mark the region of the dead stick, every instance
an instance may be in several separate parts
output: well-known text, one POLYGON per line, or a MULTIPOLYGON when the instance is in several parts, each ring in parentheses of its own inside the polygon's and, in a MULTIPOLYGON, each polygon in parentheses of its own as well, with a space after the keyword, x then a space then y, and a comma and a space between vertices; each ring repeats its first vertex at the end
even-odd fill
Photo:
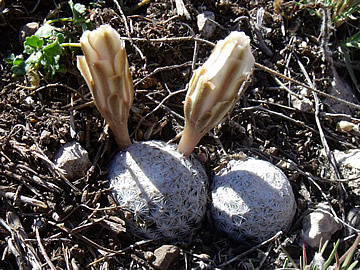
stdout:
POLYGON ((265 71, 273 75, 280 77, 289 81, 296 84, 308 89, 318 94, 327 98, 332 99, 345 104, 349 106, 357 109, 360 110, 360 105, 356 104, 353 103, 340 98, 338 98, 323 92, 319 90, 313 88, 307 85, 296 80, 286 76, 271 69, 258 63, 255 63, 255 67, 256 67, 265 71))
POLYGON ((246 251, 238 255, 233 258, 222 264, 217 266, 219 268, 223 268, 223 267, 228 265, 233 262, 238 260, 253 252, 257 249, 275 240, 282 235, 282 231, 280 231, 277 233, 272 237, 246 251))
POLYGON ((45 249, 41 242, 41 240, 38 228, 36 228, 36 236, 38 244, 40 248, 41 253, 45 259, 51 270, 56 270, 56 268, 47 254, 45 249))
POLYGON ((16 197, 16 193, 12 192, 5 192, 0 190, 0 196, 16 201, 16 199, 21 202, 25 204, 28 204, 34 206, 41 207, 39 208, 47 209, 48 207, 44 202, 28 197, 21 195, 20 195, 16 197))

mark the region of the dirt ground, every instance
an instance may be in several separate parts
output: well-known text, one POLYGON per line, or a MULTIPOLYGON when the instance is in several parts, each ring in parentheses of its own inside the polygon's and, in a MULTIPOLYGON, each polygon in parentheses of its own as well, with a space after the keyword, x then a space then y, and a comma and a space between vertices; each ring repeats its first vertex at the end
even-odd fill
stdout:
MULTIPOLYGON (((290 231, 259 245, 249 241, 237 243, 216 230, 209 215, 205 219, 200 230, 190 242, 169 243, 180 248, 180 253, 168 269, 251 269, 250 260, 256 269, 273 269, 282 267, 286 257, 280 248, 281 244, 297 263, 302 253, 302 220, 320 201, 329 203, 337 216, 345 223, 349 210, 360 206, 359 179, 348 180, 345 175, 330 173, 337 168, 321 153, 336 150, 358 149, 360 145, 360 133, 355 130, 344 131, 336 127, 341 119, 359 126, 360 120, 359 93, 348 69, 340 45, 359 30, 359 17, 336 24, 332 20, 332 10, 318 1, 271 1, 183 0, 123 1, 107 0, 91 6, 89 2, 81 1, 87 8, 86 17, 94 28, 102 24, 111 24, 125 40, 135 91, 135 100, 130 114, 129 127, 132 141, 157 140, 168 141, 174 139, 184 126, 182 102, 193 70, 205 62, 217 40, 223 39, 232 31, 244 31, 251 39, 252 50, 257 63, 247 89, 233 110, 223 122, 203 138, 194 152, 204 163, 209 173, 221 163, 242 154, 267 160, 281 168, 291 181, 297 204, 297 211, 290 231), (197 23, 197 15, 210 10, 214 15, 215 32, 208 35, 200 32, 197 23), (185 4, 184 9, 176 6, 176 2, 185 4), (296 96, 301 106, 296 106, 296 96)), ((31 76, 12 76, 11 66, 3 60, 11 54, 21 54, 24 49, 21 29, 25 24, 72 16, 68 4, 60 1, 0 0, 0 115, 0 269, 35 269, 33 265, 40 265, 45 269, 153 269, 154 251, 165 243, 146 241, 126 232, 122 212, 112 204, 106 178, 107 164, 117 150, 113 136, 93 104, 91 95, 76 66, 76 55, 81 54, 79 49, 65 48, 66 54, 60 59, 67 71, 51 76, 39 68, 37 75, 40 80, 38 85, 31 85, 31 76), (52 161, 57 150, 67 142, 77 140, 88 152, 92 165, 86 175, 71 183, 57 171, 52 161)), ((335 234, 330 245, 340 238, 339 255, 351 245, 355 238, 345 226, 335 234)), ((71 34, 73 43, 78 42, 82 32, 65 20, 55 25, 71 34)), ((349 54, 355 78, 359 78, 360 50, 350 49, 349 54)), ((307 246, 308 262, 316 251, 307 246)), ((360 257, 358 250, 355 259, 360 257)))

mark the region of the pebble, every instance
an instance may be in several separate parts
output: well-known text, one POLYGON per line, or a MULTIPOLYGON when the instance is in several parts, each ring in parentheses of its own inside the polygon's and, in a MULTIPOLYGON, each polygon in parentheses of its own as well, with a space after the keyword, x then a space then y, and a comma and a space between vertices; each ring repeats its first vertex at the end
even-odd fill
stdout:
POLYGON ((215 16, 213 12, 209 11, 204 11, 204 12, 198 15, 197 18, 197 25, 202 36, 207 39, 212 37, 216 30, 216 24, 214 23, 215 19, 215 16))
POLYGON ((352 134, 356 136, 360 136, 360 124, 355 124, 351 122, 347 121, 339 121, 336 125, 336 130, 339 132, 344 133, 348 133, 352 134))
POLYGON ((349 150, 343 151, 339 151, 337 150, 333 151, 334 157, 336 161, 338 164, 339 168, 344 176, 344 177, 353 178, 358 177, 360 173, 360 149, 351 149, 349 150))
POLYGON ((346 223, 355 229, 348 227, 347 228, 347 233, 349 237, 351 235, 357 232, 353 229, 359 230, 360 230, 360 207, 356 207, 351 209, 350 209, 347 215, 346 219, 346 223))
POLYGON ((25 41, 26 37, 32 36, 39 28, 39 23, 35 22, 31 22, 26 24, 22 27, 21 27, 19 35, 19 41, 21 44, 25 41))
POLYGON ((328 240, 330 240, 333 234, 342 228, 342 224, 337 221, 330 213, 330 208, 327 204, 323 203, 319 203, 315 211, 311 213, 304 217, 302 224, 304 232, 304 239, 306 243, 310 246, 315 249, 319 247, 320 241, 323 243, 328 240))
POLYGON ((311 100, 305 97, 304 97, 301 99, 297 98, 299 97, 291 96, 291 102, 293 107, 298 110, 305 112, 311 112, 313 109, 313 104, 311 100))
POLYGON ((29 106, 34 106, 35 102, 33 98, 31 96, 27 96, 25 99, 25 104, 29 106))
POLYGON ((178 256, 179 252, 180 251, 178 247, 173 245, 163 245, 154 251, 155 258, 156 258, 154 262, 153 261, 153 266, 157 269, 165 270, 170 268, 169 267, 178 256))
POLYGON ((40 142, 42 145, 46 145, 50 143, 51 135, 51 133, 47 130, 43 130, 40 135, 40 142))
POLYGON ((54 158, 54 162, 60 169, 64 170, 65 174, 68 179, 73 180, 83 177, 92 164, 88 157, 88 153, 78 142, 74 141, 73 142, 69 142, 64 145, 59 149, 54 158))
MULTIPOLYGON (((352 179, 356 179, 354 178, 360 177, 360 149, 350 149, 345 151, 339 151, 337 150, 333 151, 334 157, 337 163, 340 172, 343 178, 352 179)), ((360 181, 349 181, 348 186, 351 190, 351 192, 357 197, 355 198, 360 198, 360 181)), ((357 199, 356 203, 358 204, 360 203, 360 199, 357 199)))

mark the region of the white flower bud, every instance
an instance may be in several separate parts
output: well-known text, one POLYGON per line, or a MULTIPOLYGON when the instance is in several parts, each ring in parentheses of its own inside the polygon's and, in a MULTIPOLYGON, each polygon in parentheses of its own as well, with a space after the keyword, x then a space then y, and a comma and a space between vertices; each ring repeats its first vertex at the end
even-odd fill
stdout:
POLYGON ((190 83, 185 102, 184 112, 185 116, 185 124, 183 136, 179 144, 178 151, 185 155, 189 155, 200 140, 208 131, 221 121, 234 105, 239 97, 239 89, 251 71, 255 62, 255 60, 251 52, 250 45, 250 39, 242 32, 233 32, 226 38, 218 42, 208 60, 199 68, 195 71, 190 83))
POLYGON ((115 29, 108 25, 102 25, 96 30, 84 32, 80 40, 81 47, 85 56, 78 56, 77 66, 90 89, 96 106, 111 128, 118 144, 121 148, 125 148, 130 145, 130 141, 127 122, 134 95, 133 85, 129 68, 127 56, 124 43, 115 29))

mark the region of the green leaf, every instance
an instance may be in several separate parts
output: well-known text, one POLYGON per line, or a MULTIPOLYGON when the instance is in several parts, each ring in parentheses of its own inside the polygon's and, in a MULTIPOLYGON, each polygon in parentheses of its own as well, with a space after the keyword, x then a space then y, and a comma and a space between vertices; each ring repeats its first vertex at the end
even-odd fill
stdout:
POLYGON ((73 15, 73 18, 76 19, 80 17, 85 14, 86 10, 86 7, 82 4, 78 3, 74 4, 72 0, 71 0, 68 2, 73 15))
MULTIPOLYGON (((292 263, 293 267, 298 268, 299 268, 293 259, 290 255, 282 245, 280 245, 280 247, 282 251, 286 256, 288 260, 292 263)), ((301 260, 300 261, 301 263, 301 260)))
POLYGON ((17 76, 22 76, 26 74, 25 68, 25 64, 17 66, 13 66, 11 69, 14 75, 17 76))
POLYGON ((250 259, 249 261, 249 265, 250 263, 251 270, 255 270, 256 269, 254 265, 250 259))
POLYGON ((59 42, 57 38, 57 40, 43 48, 43 55, 41 60, 41 64, 43 65, 45 69, 47 69, 51 76, 54 76, 56 72, 60 72, 65 70, 63 66, 60 63, 60 57, 63 53, 64 52, 62 47, 59 42))
POLYGON ((351 270, 355 269, 356 264, 357 266, 358 261, 354 261, 346 270, 351 270))
POLYGON ((324 265, 324 269, 327 269, 331 263, 334 258, 338 248, 340 241, 338 240, 335 244, 332 251, 331 252, 331 253, 326 261, 324 265))
POLYGON ((74 4, 72 0, 69 0, 68 3, 72 12, 73 14, 74 12, 74 4))
POLYGON ((283 265, 283 268, 288 268, 289 263, 289 259, 287 258, 286 257, 283 265))
POLYGON ((63 53, 63 49, 58 40, 57 38, 53 43, 51 43, 43 48, 43 52, 48 55, 51 56, 62 55, 63 53))
POLYGON ((47 64, 48 72, 52 75, 50 76, 54 76, 57 72, 65 72, 65 70, 66 70, 64 66, 60 64, 60 55, 59 55, 52 57, 50 61, 47 57, 47 61, 48 65, 47 64))
POLYGON ((32 53, 25 61, 25 70, 28 71, 31 69, 36 69, 38 66, 40 62, 42 57, 42 52, 40 51, 39 51, 32 53))
POLYGON ((337 13, 335 18, 334 19, 335 22, 342 20, 348 20, 346 19, 352 20, 356 20, 357 18, 357 17, 353 15, 360 10, 360 1, 354 1, 353 3, 349 1, 343 1, 342 5, 339 9, 335 11, 337 13), (338 11, 343 11, 340 13, 338 13, 338 11))
POLYGON ((24 52, 28 54, 32 54, 35 51, 40 50, 44 43, 44 40, 37 37, 38 36, 33 35, 31 36, 26 38, 26 39, 24 43, 24 52))
POLYGON ((24 45, 28 45, 35 48, 41 48, 43 46, 44 42, 44 40, 38 38, 37 36, 33 35, 31 36, 26 38, 26 41, 25 39, 24 45))
POLYGON ((105 1, 98 0, 95 2, 90 2, 89 4, 95 8, 103 8, 105 5, 105 1))
POLYGON ((93 26, 90 20, 89 19, 85 20, 81 25, 82 29, 82 32, 86 32, 84 31, 89 30, 93 29, 93 26))
POLYGON ((350 53, 350 49, 348 49, 343 43, 340 47, 341 51, 343 55, 346 67, 355 86, 358 92, 360 92, 360 87, 359 89, 357 78, 354 72, 351 61, 350 53))
POLYGON ((10 64, 12 65, 15 58, 16 57, 14 53, 9 54, 11 55, 7 55, 9 56, 3 59, 5 62, 5 63, 10 64))
POLYGON ((76 3, 74 6, 74 10, 77 14, 78 15, 83 15, 86 11, 86 7, 83 5, 79 3, 76 3))
POLYGON ((13 66, 11 68, 13 75, 18 76, 20 76, 25 75, 26 71, 25 70, 25 66, 24 59, 23 55, 19 55, 15 56, 13 53, 3 60, 8 64, 13 66))
POLYGON ((38 37, 39 38, 48 38, 55 35, 58 31, 59 30, 55 27, 49 24, 45 24, 39 28, 35 33, 34 35, 38 37))
POLYGON ((74 3, 73 0, 68 1, 72 14, 72 18, 58 18, 53 20, 49 20, 36 31, 34 35, 27 37, 23 44, 25 59, 23 55, 17 56, 13 54, 8 56, 4 61, 12 66, 13 73, 17 75, 23 75, 28 71, 32 69, 36 70, 41 69, 45 72, 44 75, 50 74, 52 77, 57 72, 63 72, 66 70, 64 65, 61 62, 61 56, 65 54, 65 49, 61 46, 66 42, 71 41, 78 32, 87 30, 92 28, 90 20, 85 16, 87 13, 87 8, 85 5, 78 3, 74 3), (72 24, 73 30, 69 32, 67 31, 63 31, 52 24, 60 21, 67 24, 72 24))
POLYGON ((360 49, 360 32, 357 33, 349 38, 349 39, 345 41, 345 46, 349 48, 353 48, 360 49))
POLYGON ((23 55, 20 55, 16 56, 16 57, 13 62, 13 65, 17 66, 21 65, 24 61, 24 59, 23 55))
POLYGON ((62 42, 63 44, 65 40, 65 36, 61 33, 58 33, 56 36, 58 40, 58 41, 61 45, 62 42))
MULTIPOLYGON (((350 264, 351 262, 351 266, 355 263, 353 262, 352 264, 351 261, 353 260, 353 256, 357 249, 357 247, 360 242, 360 236, 359 234, 351 247, 350 247, 340 259, 341 262, 343 262, 341 267, 343 268, 341 269, 349 269, 350 264)), ((355 267, 356 263, 355 265, 352 267, 355 267)))

